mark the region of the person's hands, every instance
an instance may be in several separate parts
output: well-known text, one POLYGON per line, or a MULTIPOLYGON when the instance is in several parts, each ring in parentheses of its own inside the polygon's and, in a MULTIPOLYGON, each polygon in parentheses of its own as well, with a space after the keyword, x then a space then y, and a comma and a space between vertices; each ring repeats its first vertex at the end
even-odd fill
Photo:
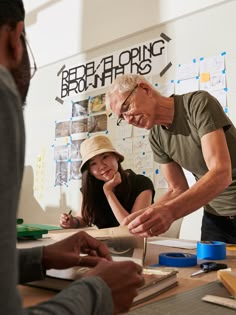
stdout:
POLYGON ((142 275, 142 266, 138 265, 131 261, 125 261, 121 262, 102 262, 97 265, 94 269, 86 273, 85 276, 96 276, 101 277, 106 284, 110 287, 113 299, 114 309, 114 314, 122 313, 128 311, 135 296, 137 296, 137 289, 144 284, 144 279, 142 275))
POLYGON ((69 268, 75 266, 81 266, 92 267, 98 264, 101 260, 110 261, 111 259, 108 248, 101 241, 97 240, 86 233, 82 231, 77 233, 76 233, 67 238, 50 245, 44 247, 43 252, 42 263, 45 269, 64 269, 69 268), (85 256, 80 256, 81 252, 83 254, 88 254, 85 256))
POLYGON ((72 228, 76 228, 78 223, 76 219, 71 215, 69 215, 65 213, 63 213, 62 215, 61 213, 60 220, 60 225, 61 227, 66 229, 67 227, 67 229, 72 228))
POLYGON ((103 186, 103 188, 104 192, 113 191, 114 188, 120 184, 122 180, 121 181, 121 176, 119 172, 116 172, 111 180, 107 181, 103 186))
POLYGON ((122 225, 128 225, 128 228, 131 233, 143 237, 156 236, 163 233, 167 231, 172 223, 173 223, 174 219, 171 213, 171 209, 165 205, 152 205, 140 210, 133 213, 128 216, 123 220, 122 225))

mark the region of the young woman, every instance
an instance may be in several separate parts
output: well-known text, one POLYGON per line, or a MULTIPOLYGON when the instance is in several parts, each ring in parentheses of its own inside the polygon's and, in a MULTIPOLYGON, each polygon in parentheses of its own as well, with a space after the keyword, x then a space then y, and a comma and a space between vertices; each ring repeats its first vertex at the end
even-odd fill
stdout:
POLYGON ((105 228, 119 226, 127 215, 141 209, 148 207, 153 201, 155 192, 152 181, 148 178, 142 175, 135 174, 131 169, 123 170, 121 163, 124 159, 123 155, 116 151, 108 137, 101 135, 97 135, 83 141, 80 148, 80 152, 82 157, 82 163, 80 168, 82 173, 82 186, 81 191, 83 196, 82 201, 81 214, 74 216, 63 213, 60 218, 60 225, 64 228, 76 228, 95 225, 99 228, 105 228))

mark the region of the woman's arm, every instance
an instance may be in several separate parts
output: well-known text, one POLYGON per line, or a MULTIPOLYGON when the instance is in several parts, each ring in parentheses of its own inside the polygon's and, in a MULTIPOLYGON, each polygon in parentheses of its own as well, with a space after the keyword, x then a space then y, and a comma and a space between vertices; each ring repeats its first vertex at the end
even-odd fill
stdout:
POLYGON ((122 206, 120 202, 117 198, 113 191, 113 190, 121 181, 120 173, 118 172, 117 172, 112 180, 104 184, 103 189, 108 202, 117 220, 121 225, 123 221, 129 214, 144 208, 152 204, 152 199, 153 191, 150 189, 143 190, 136 198, 131 211, 130 213, 122 206))

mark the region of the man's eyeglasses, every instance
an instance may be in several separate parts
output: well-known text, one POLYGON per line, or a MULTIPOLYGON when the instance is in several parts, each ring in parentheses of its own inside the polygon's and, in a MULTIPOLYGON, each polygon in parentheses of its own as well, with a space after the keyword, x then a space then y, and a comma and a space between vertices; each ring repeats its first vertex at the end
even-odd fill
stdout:
POLYGON ((22 33, 21 36, 24 42, 26 47, 27 47, 29 57, 30 65, 30 74, 31 80, 35 74, 37 70, 37 67, 35 59, 31 48, 27 39, 28 38, 26 38, 24 33, 22 33))
POLYGON ((120 114, 117 120, 117 126, 120 126, 122 120, 124 120, 124 118, 123 114, 124 114, 129 111, 130 107, 130 105, 129 105, 125 107, 126 104, 125 104, 129 98, 136 89, 138 86, 137 84, 131 91, 121 105, 120 114))

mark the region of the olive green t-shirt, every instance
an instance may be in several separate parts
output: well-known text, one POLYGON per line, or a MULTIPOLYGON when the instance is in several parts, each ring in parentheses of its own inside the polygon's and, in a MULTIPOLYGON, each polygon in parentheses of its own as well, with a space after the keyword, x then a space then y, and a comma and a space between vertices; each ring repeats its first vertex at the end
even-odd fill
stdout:
POLYGON ((149 139, 154 155, 154 160, 162 165, 174 161, 193 174, 196 180, 200 179, 208 170, 202 153, 201 144, 201 137, 208 133, 220 128, 224 129, 232 164, 232 184, 203 208, 212 214, 221 215, 236 215, 236 130, 233 124, 223 110, 222 106, 215 98, 205 91, 196 91, 198 92, 189 93, 182 95, 174 95, 174 117, 172 125, 167 129, 160 125, 155 125, 150 132, 149 139))

